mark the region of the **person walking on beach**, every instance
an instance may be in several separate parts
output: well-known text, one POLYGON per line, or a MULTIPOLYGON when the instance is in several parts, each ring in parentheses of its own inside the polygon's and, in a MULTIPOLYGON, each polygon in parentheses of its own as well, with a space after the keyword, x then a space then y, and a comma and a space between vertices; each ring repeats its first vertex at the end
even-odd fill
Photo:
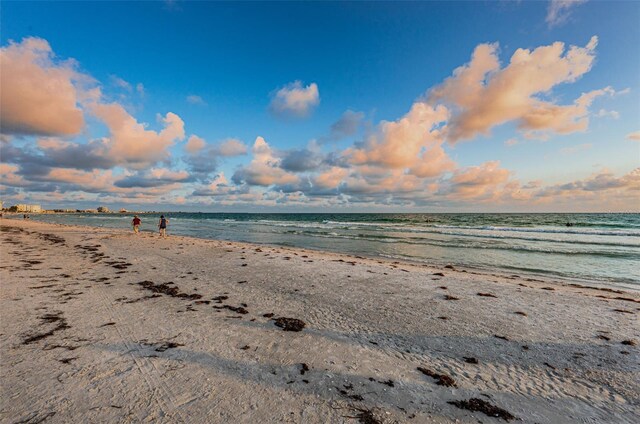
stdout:
POLYGON ((135 234, 138 234, 139 232, 139 227, 141 224, 141 219, 136 215, 134 215, 134 217, 132 221, 133 230, 135 234))
POLYGON ((160 234, 160 237, 167 238, 166 231, 167 226, 169 222, 164 216, 165 215, 161 215, 158 225, 159 230, 160 234))

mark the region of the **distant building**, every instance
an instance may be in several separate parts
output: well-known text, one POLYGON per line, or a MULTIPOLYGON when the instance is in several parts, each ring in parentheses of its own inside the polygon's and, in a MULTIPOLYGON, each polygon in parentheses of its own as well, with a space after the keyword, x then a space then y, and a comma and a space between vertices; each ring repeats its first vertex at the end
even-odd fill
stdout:
POLYGON ((17 204, 16 207, 17 212, 28 213, 41 213, 42 211, 41 205, 29 204, 17 204))
POLYGON ((97 209, 98 212, 101 213, 109 213, 110 211, 108 207, 104 206, 99 206, 97 209))
POLYGON ((3 208, 3 203, 4 202, 0 201, 0 210, 4 209, 3 208))
POLYGON ((121 213, 127 213, 128 211, 126 209, 122 208, 118 211, 121 213))

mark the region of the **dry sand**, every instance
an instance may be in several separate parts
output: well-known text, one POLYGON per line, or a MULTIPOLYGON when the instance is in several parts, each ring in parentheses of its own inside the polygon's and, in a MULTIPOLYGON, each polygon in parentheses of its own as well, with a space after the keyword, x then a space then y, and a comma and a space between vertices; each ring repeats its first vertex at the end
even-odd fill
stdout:
POLYGON ((422 266, 318 252, 171 236, 164 241, 151 234, 8 220, 0 221, 1 333, 1 423, 160 422, 306 423, 409 422, 415 423, 502 422, 547 423, 637 423, 640 414, 638 294, 574 286, 569 283, 422 266), (274 318, 293 318, 305 322, 303 331, 282 331, 274 318))

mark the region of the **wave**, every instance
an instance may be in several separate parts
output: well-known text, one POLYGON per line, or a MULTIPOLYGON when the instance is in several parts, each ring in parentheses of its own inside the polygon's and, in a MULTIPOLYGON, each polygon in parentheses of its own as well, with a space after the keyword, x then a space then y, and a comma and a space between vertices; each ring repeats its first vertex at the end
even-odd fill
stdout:
POLYGON ((263 219, 238 221, 229 219, 222 220, 214 218, 209 220, 225 222, 233 222, 250 225, 270 225, 282 227, 289 227, 355 230, 361 228, 366 228, 385 231, 394 230, 412 232, 438 232, 444 230, 472 230, 484 232, 492 231, 499 232, 532 233, 564 234, 573 235, 640 237, 640 229, 621 229, 617 230, 609 229, 602 229, 606 226, 578 226, 581 228, 567 227, 525 227, 478 225, 459 225, 433 224, 422 226, 416 226, 416 223, 408 222, 378 222, 344 221, 324 220, 320 222, 316 221, 275 220, 263 219))
POLYGON ((571 227, 563 228, 555 228, 551 227, 547 228, 534 227, 508 227, 486 226, 461 226, 439 225, 435 225, 436 228, 461 229, 460 228, 466 229, 492 231, 503 231, 520 232, 564 234, 581 235, 593 235, 616 236, 633 236, 640 237, 640 230, 634 231, 616 231, 596 230, 592 231, 578 230, 570 230, 571 227))
POLYGON ((311 237, 375 242, 395 244, 405 244, 417 246, 429 246, 445 248, 464 249, 497 250, 516 252, 537 253, 552 255, 580 255, 636 259, 640 260, 640 249, 634 253, 627 250, 593 250, 559 249, 545 248, 533 244, 528 246, 523 245, 480 243, 472 243, 454 240, 444 241, 440 241, 429 239, 408 239, 389 236, 375 235, 367 235, 363 234, 353 235, 344 234, 340 235, 332 232, 308 232, 291 230, 288 234, 293 234, 311 237))

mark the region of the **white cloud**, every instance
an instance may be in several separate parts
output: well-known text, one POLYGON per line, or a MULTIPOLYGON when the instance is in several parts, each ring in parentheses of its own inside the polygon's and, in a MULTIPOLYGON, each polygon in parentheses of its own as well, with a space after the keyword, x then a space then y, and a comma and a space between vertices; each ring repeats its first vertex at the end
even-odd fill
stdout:
POLYGON ((549 27, 554 27, 565 23, 571 15, 572 9, 581 4, 585 3, 588 0, 551 0, 548 5, 547 10, 546 21, 549 27))
POLYGON ((275 185, 294 184, 299 182, 299 177, 280 168, 280 159, 274 156, 272 149, 262 137, 257 137, 252 149, 253 159, 248 165, 237 170, 231 179, 237 184, 245 183, 252 185, 266 186, 275 185))
POLYGON ((601 118, 605 117, 609 117, 613 119, 619 119, 620 115, 619 112, 618 112, 614 110, 610 110, 600 109, 594 116, 601 118))
POLYGON ((187 102, 194 105, 206 106, 207 104, 203 99, 201 96, 195 95, 190 95, 186 97, 187 102))
POLYGON ((270 104, 270 109, 275 113, 279 115, 294 117, 303 117, 308 116, 311 112, 319 103, 320 99, 318 87, 316 83, 312 83, 303 88, 302 81, 294 81, 279 89, 274 95, 270 104))
POLYGON ((586 143, 578 145, 564 148, 560 149, 560 153, 564 155, 571 155, 584 151, 591 149, 593 145, 590 143, 586 143))
POLYGON ((130 92, 132 91, 132 87, 130 83, 119 77, 115 75, 111 75, 109 78, 111 82, 111 84, 119 88, 127 91, 130 92))
POLYGON ((247 153, 248 149, 246 145, 242 141, 237 139, 230 138, 223 141, 217 148, 218 155, 227 157, 243 155, 247 153))

